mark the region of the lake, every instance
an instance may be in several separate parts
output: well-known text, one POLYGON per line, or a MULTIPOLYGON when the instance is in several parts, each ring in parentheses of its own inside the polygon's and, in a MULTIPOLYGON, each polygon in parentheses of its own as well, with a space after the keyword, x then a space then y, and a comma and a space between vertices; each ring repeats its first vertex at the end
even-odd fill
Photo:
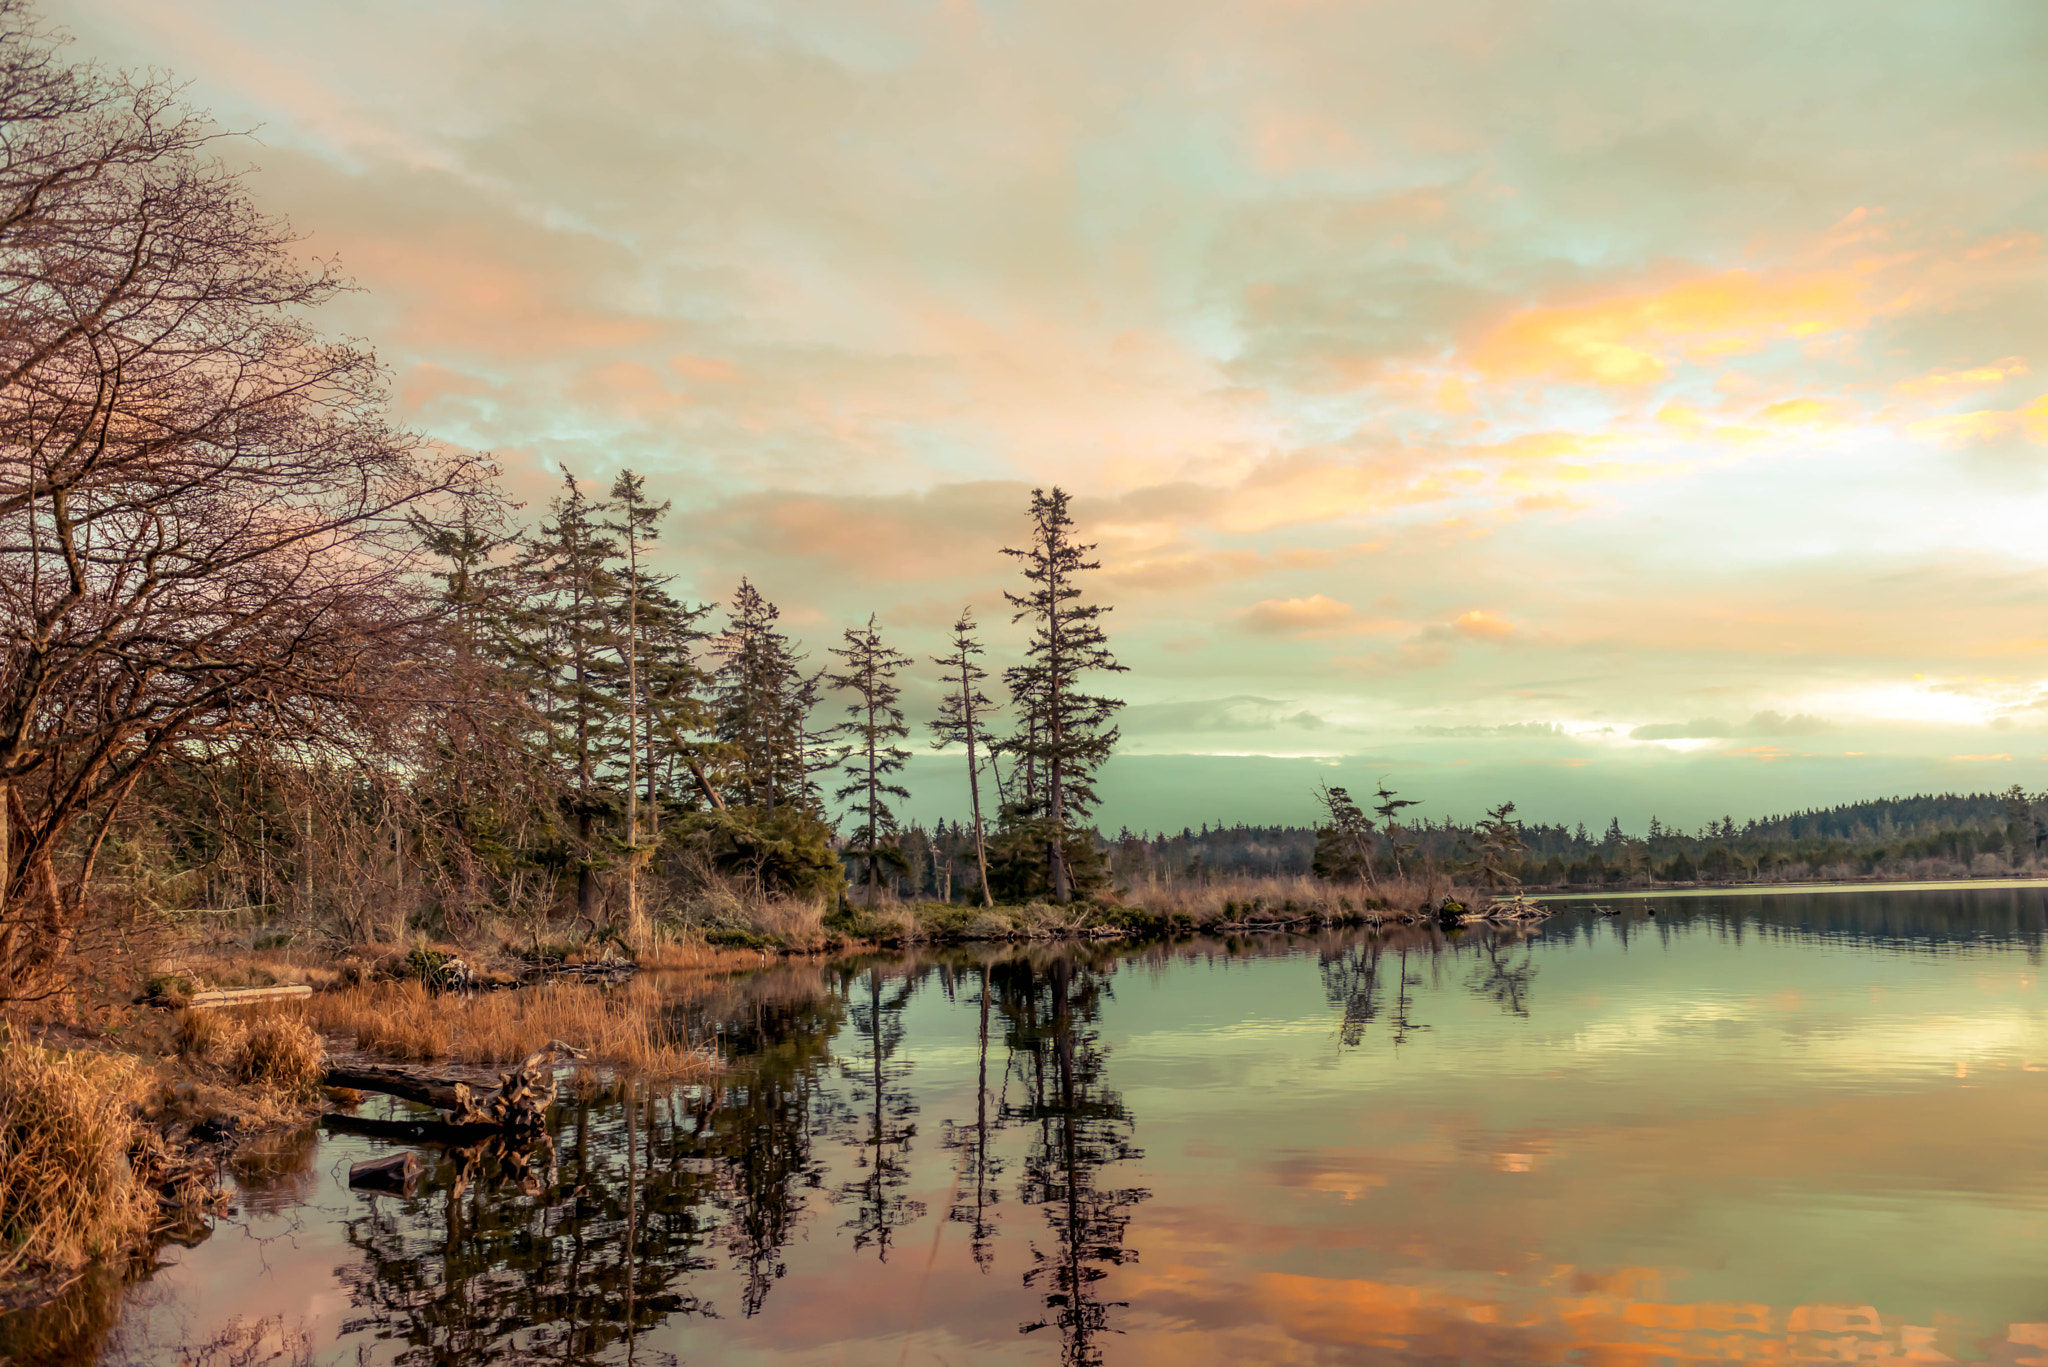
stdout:
POLYGON ((527 1172, 485 1161, 464 1172, 435 1154, 416 1197, 351 1193, 348 1163, 390 1151, 376 1140, 307 1133, 242 1163, 234 1212, 193 1248, 166 1247, 148 1278, 75 1296, 66 1325, 16 1323, 14 1352, 112 1364, 627 1362, 706 1364, 1662 1363, 1737 1359, 2048 1364, 2048 1036, 2039 968, 2048 892, 1955 888, 1628 903, 1616 918, 1574 905, 1530 933, 1337 933, 1224 941, 973 946, 779 966, 716 983, 677 983, 675 1027, 732 1060, 715 1087, 565 1088, 548 1153, 527 1172))

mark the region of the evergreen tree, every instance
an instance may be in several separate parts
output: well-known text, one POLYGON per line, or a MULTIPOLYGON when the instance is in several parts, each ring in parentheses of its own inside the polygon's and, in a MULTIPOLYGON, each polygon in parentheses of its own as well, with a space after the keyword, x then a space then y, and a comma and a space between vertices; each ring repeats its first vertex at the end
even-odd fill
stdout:
POLYGON ((780 612, 744 578, 731 603, 729 627, 713 648, 720 661, 716 674, 717 736, 724 743, 728 772, 727 795, 734 805, 758 807, 772 814, 779 804, 803 803, 807 788, 808 705, 815 702, 816 680, 801 673, 802 657, 776 625, 780 612))
POLYGON ((1096 800, 1092 773, 1112 751, 1120 734, 1110 722, 1122 701, 1081 692, 1082 678, 1091 671, 1121 672, 1098 622, 1107 606, 1083 603, 1078 577, 1101 566, 1085 557, 1096 547, 1074 543, 1068 495, 1058 488, 1033 491, 1031 503, 1032 536, 1027 547, 1002 551, 1021 561, 1029 590, 1021 595, 1004 593, 1018 620, 1033 623, 1027 663, 1004 672, 1019 713, 1022 727, 1003 747, 1023 761, 1027 770, 1027 803, 1044 851, 1052 897, 1059 902, 1071 901, 1074 891, 1071 848, 1096 800))
POLYGON ((1515 863, 1526 848, 1518 823, 1512 819, 1516 804, 1508 802, 1488 811, 1486 819, 1479 825, 1480 848, 1477 871, 1489 889, 1518 885, 1521 880, 1514 870, 1515 863))
POLYGON ((602 524, 622 540, 626 563, 616 612, 624 618, 616 643, 625 671, 626 821, 624 839, 627 854, 628 928, 636 943, 643 932, 638 880, 644 855, 653 845, 641 845, 640 780, 644 769, 651 779, 653 740, 650 715, 644 705, 642 666, 646 648, 642 624, 653 625, 649 595, 664 585, 665 577, 650 578, 642 573, 639 549, 656 538, 660 522, 672 504, 650 504, 645 497, 645 480, 628 469, 621 471, 612 485, 610 509, 617 517, 602 524), (643 766, 643 719, 650 723, 644 734, 646 760, 643 766))
POLYGON ((617 691, 613 686, 616 643, 612 609, 619 587, 610 567, 618 548, 604 533, 608 505, 586 498, 573 474, 564 471, 564 492, 550 503, 550 513, 527 543, 517 569, 528 591, 522 609, 528 627, 526 652, 539 688, 538 704, 547 720, 549 751, 567 775, 570 794, 566 806, 577 827, 577 915, 594 921, 596 908, 595 871, 603 862, 593 847, 596 819, 612 815, 613 803, 599 785, 599 776, 620 744, 617 691))
POLYGON ((1416 849, 1415 843, 1401 841, 1396 818, 1403 809, 1420 804, 1418 800, 1402 799, 1380 779, 1377 791, 1379 801, 1374 810, 1381 819, 1389 845, 1396 876, 1406 878, 1401 862, 1402 856, 1416 849))
POLYGON ((843 672, 826 675, 827 684, 856 696, 846 709, 850 718, 835 729, 846 740, 844 770, 849 780, 833 793, 836 800, 854 799, 859 823, 848 838, 851 851, 865 865, 869 906, 879 901, 881 864, 904 867, 898 822, 887 798, 908 799, 908 790, 890 778, 903 768, 911 752, 895 743, 908 735, 895 676, 910 658, 883 644, 873 615, 864 628, 848 628, 844 634, 845 645, 829 652, 845 661, 843 672))
POLYGON ((706 697, 711 681, 699 662, 697 650, 707 634, 699 625, 711 605, 686 606, 658 588, 648 590, 641 629, 645 639, 641 686, 642 731, 648 760, 643 781, 652 821, 658 822, 661 806, 694 807, 700 800, 718 808, 724 797, 713 784, 709 769, 714 762, 716 714, 706 697))
POLYGON ((1329 825, 1319 828, 1311 868, 1316 876, 1329 881, 1372 882, 1372 863, 1376 838, 1373 823, 1350 797, 1346 788, 1325 785, 1318 794, 1329 816, 1329 825))
MULTIPOLYGON (((409 521, 424 550, 445 563, 435 576, 443 583, 454 698, 447 712, 444 733, 434 739, 413 783, 416 807, 446 834, 444 857, 454 884, 445 910, 465 917, 487 905, 486 874, 508 875, 524 856, 505 842, 504 831, 539 816, 539 827, 554 831, 553 781, 536 752, 534 714, 524 703, 533 693, 532 680, 522 672, 519 644, 520 588, 500 553, 518 543, 518 534, 486 519, 466 502, 451 526, 415 514, 409 521)), ((309 873, 302 860, 300 879, 309 873)))
POLYGON ((952 654, 933 658, 946 672, 948 692, 942 697, 938 715, 930 725, 937 738, 931 744, 935 750, 955 743, 965 748, 969 778, 974 851, 984 906, 994 905, 989 883, 985 830, 979 794, 979 745, 985 738, 984 718, 993 710, 993 702, 979 690, 979 683, 988 674, 975 661, 985 651, 974 634, 977 625, 970 609, 964 609, 953 626, 952 654))

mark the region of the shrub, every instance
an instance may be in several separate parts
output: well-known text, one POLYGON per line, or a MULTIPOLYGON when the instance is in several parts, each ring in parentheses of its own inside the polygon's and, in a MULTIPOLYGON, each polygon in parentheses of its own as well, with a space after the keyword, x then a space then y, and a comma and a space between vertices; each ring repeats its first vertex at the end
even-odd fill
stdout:
POLYGON ((704 859, 719 873, 754 880, 765 892, 800 898, 835 897, 845 880, 840 854, 832 847, 833 829, 810 812, 786 806, 770 811, 753 807, 688 814, 669 829, 668 839, 704 859))
POLYGON ((302 1017, 273 1015, 257 1019, 248 1026, 236 1054, 235 1073, 242 1082, 264 1086, 289 1096, 308 1097, 315 1092, 324 1076, 326 1060, 320 1037, 302 1017))
POLYGON ((10 1037, 0 1042, 0 1241, 0 1274, 27 1267, 68 1268, 94 1257, 110 1254, 147 1231, 155 1212, 155 1199, 134 1174, 127 1157, 136 1132, 131 1115, 140 1090, 140 1075, 131 1063, 106 1056, 46 1051, 10 1037))

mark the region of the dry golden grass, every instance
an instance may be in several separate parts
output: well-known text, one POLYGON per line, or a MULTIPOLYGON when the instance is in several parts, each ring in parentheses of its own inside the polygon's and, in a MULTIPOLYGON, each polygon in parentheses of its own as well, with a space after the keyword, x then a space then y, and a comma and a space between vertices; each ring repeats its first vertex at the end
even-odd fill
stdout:
POLYGON ((566 982, 478 995, 432 994, 417 982, 383 982, 316 993, 303 1007, 307 1019, 322 1033, 353 1039, 359 1049, 402 1060, 448 1059, 491 1066, 515 1063, 557 1039, 588 1051, 592 1061, 647 1075, 684 1078, 712 1071, 713 1061, 674 1038, 663 1020, 673 1001, 656 983, 632 979, 615 987, 566 982))
POLYGON ((304 1019, 281 1014, 270 1014, 251 1021, 235 1057, 236 1078, 246 1084, 264 1087, 288 1096, 309 1097, 315 1093, 325 1072, 325 1051, 320 1038, 304 1019))
POLYGON ((91 1258, 109 1255, 149 1230, 156 1210, 155 1198, 133 1173, 128 1156, 137 1130, 131 1115, 146 1085, 146 1074, 131 1060, 107 1055, 48 1051, 9 1037, 0 1043, 0 1269, 2 1275, 28 1268, 71 1268, 91 1258))
POLYGON ((788 897, 763 890, 757 883, 725 875, 701 865, 689 875, 689 891, 670 895, 649 928, 649 933, 635 940, 635 949, 644 962, 649 951, 666 942, 680 947, 693 941, 715 947, 721 938, 743 937, 747 942, 801 952, 828 949, 837 938, 823 926, 827 905, 818 899, 788 897))
POLYGON ((1358 884, 1338 886, 1307 876, 1216 879, 1201 885, 1179 883, 1136 888, 1127 900, 1153 914, 1187 917, 1199 928, 1221 923, 1282 920, 1303 914, 1327 914, 1341 918, 1415 915, 1449 895, 1469 900, 1442 875, 1432 877, 1382 878, 1373 886, 1358 884))
POLYGON ((281 1103, 310 1100, 316 1093, 325 1070, 326 1054, 319 1035, 298 1012, 285 1005, 269 1004, 235 1009, 183 1009, 177 1014, 174 1035, 180 1055, 189 1063, 211 1065, 232 1082, 270 1095, 256 1099, 272 1103, 248 1111, 272 1120, 288 1112, 281 1103))

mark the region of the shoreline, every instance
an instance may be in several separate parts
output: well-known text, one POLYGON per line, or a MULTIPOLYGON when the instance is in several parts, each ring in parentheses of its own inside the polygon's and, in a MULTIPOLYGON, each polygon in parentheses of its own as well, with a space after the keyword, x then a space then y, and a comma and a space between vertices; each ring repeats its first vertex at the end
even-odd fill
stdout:
POLYGON ((1951 889, 2008 890, 2030 887, 2048 888, 2048 879, 2026 876, 1999 876, 1983 878, 1854 882, 1788 882, 1702 886, 1696 885, 1672 885, 1661 888, 1636 888, 1599 892, 1555 892, 1528 890, 1531 900, 1554 902, 1591 902, 1661 898, 1788 895, 1813 893, 1937 891, 1951 889))

